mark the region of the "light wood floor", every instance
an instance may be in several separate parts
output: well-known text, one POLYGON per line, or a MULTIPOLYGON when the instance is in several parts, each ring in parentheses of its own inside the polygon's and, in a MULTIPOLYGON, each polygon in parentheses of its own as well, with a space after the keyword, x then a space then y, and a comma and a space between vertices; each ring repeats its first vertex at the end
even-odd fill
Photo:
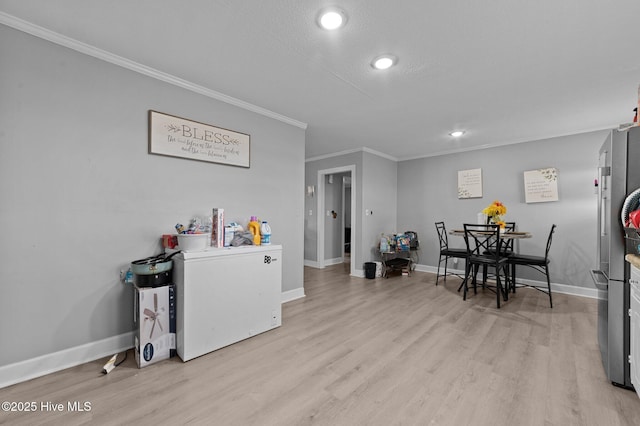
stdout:
POLYGON ((176 358, 138 370, 131 352, 126 362, 104 377, 100 372, 106 358, 0 390, 1 401, 49 401, 66 404, 70 401, 91 402, 90 413, 0 413, 0 423, 37 425, 42 424, 92 424, 327 425, 640 425, 640 400, 634 392, 608 384, 601 364, 596 335, 596 300, 556 294, 553 309, 549 309, 546 295, 523 288, 498 311, 492 293, 473 295, 465 302, 456 290, 460 280, 450 277, 446 285, 434 286, 434 274, 415 272, 409 277, 399 275, 384 279, 349 278, 344 272, 348 265, 337 265, 321 270, 305 268, 305 298, 284 305, 282 327, 185 363, 176 358))

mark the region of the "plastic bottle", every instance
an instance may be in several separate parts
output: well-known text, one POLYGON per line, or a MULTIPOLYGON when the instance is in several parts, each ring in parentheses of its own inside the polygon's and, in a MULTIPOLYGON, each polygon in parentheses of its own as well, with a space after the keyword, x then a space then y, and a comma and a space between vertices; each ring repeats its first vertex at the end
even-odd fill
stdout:
POLYGON ((381 235, 380 246, 380 251, 384 253, 384 252, 388 252, 390 250, 388 241, 385 235, 383 234, 381 235))
POLYGON ((261 234, 261 244, 264 245, 270 245, 271 229, 267 222, 268 221, 262 221, 260 230, 261 234))
POLYGON ((254 245, 261 245, 260 224, 255 216, 251 216, 251 220, 248 224, 248 230, 252 233, 253 237, 253 241, 254 245))

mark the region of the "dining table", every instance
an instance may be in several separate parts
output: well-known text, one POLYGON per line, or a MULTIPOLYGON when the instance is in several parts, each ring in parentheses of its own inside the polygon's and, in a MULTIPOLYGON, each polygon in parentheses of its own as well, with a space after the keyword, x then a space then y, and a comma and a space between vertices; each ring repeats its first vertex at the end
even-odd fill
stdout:
MULTIPOLYGON (((531 238, 532 236, 531 232, 521 231, 501 231, 500 236, 501 242, 505 240, 515 240, 531 238)), ((465 229, 453 229, 449 231, 449 235, 463 237, 465 236, 465 229)), ((457 291, 459 291, 465 286, 466 282, 469 277, 466 275, 457 291)), ((515 269, 515 265, 511 267, 514 268, 513 272, 511 270, 512 277, 515 281, 515 269)), ((476 229, 475 233, 482 234, 484 231, 477 231, 476 229)), ((515 291, 515 283, 513 283, 512 291, 515 291)), ((487 234, 492 234, 494 233, 486 231, 487 234)))
MULTIPOLYGON (((531 238, 532 236, 531 232, 515 231, 506 231, 500 233, 501 239, 520 239, 531 238)), ((464 237, 465 233, 464 229, 453 229, 449 231, 449 235, 464 237)), ((480 233, 481 231, 475 231, 480 233)))

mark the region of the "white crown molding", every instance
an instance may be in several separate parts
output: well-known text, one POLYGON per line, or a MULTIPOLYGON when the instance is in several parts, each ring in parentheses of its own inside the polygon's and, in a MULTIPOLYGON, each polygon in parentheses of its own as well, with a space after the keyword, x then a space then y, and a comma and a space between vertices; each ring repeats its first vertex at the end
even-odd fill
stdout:
POLYGON ((357 149, 353 149, 327 154, 317 156, 308 158, 305 159, 305 162, 311 162, 329 158, 336 157, 353 153, 360 152, 363 150, 359 148, 357 149))
POLYGON ((365 147, 361 149, 365 152, 384 158, 393 161, 397 162, 400 160, 397 158, 392 156, 375 150, 365 147))
POLYGON ((329 158, 342 156, 353 153, 362 152, 366 152, 389 160, 394 161, 399 161, 398 159, 387 154, 365 147, 331 153, 305 159, 305 162, 311 162, 329 158))
POLYGON ((507 146, 530 142, 547 140, 557 138, 573 136, 581 134, 591 133, 601 131, 610 131, 618 127, 615 125, 611 125, 609 126, 593 128, 581 131, 578 133, 566 133, 550 135, 548 136, 533 140, 529 139, 523 139, 505 143, 496 143, 464 148, 457 148, 449 150, 439 151, 431 154, 418 156, 406 157, 399 158, 397 161, 405 161, 442 156, 446 155, 457 154, 493 148, 499 148, 507 146))
POLYGON ((280 114, 196 84, 125 58, 39 26, 6 13, 0 11, 0 23, 12 28, 76 51, 135 72, 214 99, 282 122, 306 130, 307 124, 280 114))

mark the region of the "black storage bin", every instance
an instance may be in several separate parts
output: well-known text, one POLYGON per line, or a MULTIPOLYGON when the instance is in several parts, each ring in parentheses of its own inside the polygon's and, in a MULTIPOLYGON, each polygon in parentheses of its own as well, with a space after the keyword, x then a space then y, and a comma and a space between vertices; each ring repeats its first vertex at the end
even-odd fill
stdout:
POLYGON ((374 262, 365 262, 364 265, 365 273, 365 277, 369 279, 373 279, 375 278, 376 270, 376 263, 374 262))

